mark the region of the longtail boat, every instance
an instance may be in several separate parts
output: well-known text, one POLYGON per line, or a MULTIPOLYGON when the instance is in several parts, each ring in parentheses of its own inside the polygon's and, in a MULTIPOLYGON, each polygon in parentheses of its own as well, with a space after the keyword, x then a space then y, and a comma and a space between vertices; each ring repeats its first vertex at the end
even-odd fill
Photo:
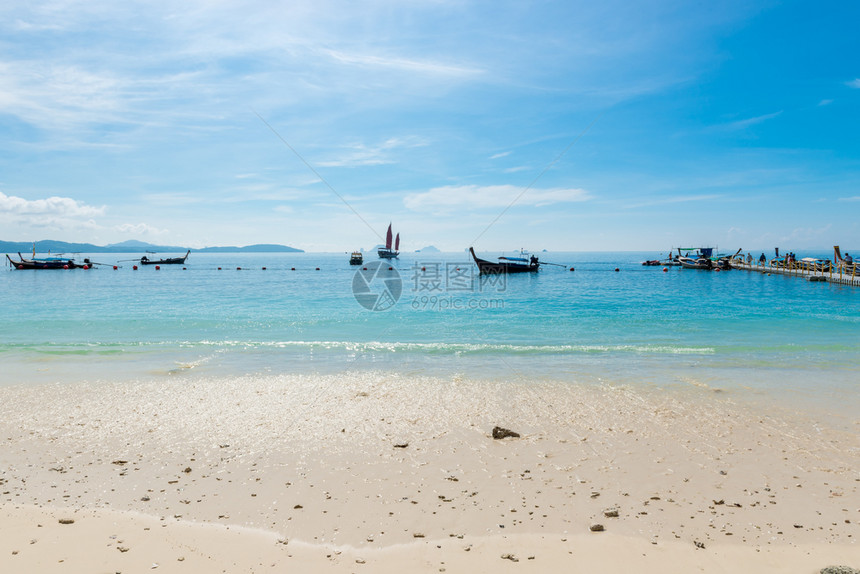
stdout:
POLYGON ((140 263, 143 265, 157 265, 180 264, 184 264, 186 260, 190 253, 189 249, 183 257, 166 258, 158 260, 152 260, 145 256, 140 259, 140 263))
POLYGON ((494 262, 478 258, 475 253, 472 246, 469 249, 471 255, 479 269, 480 274, 520 273, 527 272, 537 272, 541 264, 536 256, 524 257, 499 257, 499 262, 494 262))
POLYGON ((85 259, 83 264, 76 263, 74 259, 57 256, 52 256, 41 258, 34 257, 30 259, 25 259, 19 251, 19 261, 14 261, 7 253, 6 256, 10 264, 17 269, 21 270, 32 269, 72 269, 81 268, 88 269, 93 266, 89 259, 85 259))
POLYGON ((834 246, 834 260, 838 272, 852 274, 860 274, 860 263, 856 262, 846 251, 846 257, 843 257, 839 246, 834 246))

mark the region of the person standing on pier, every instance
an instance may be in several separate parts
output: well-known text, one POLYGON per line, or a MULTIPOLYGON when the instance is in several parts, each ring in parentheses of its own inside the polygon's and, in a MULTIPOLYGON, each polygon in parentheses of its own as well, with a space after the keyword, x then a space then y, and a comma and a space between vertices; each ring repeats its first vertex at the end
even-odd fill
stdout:
POLYGON ((764 266, 766 261, 766 257, 764 253, 762 253, 759 259, 759 261, 760 265, 764 266))

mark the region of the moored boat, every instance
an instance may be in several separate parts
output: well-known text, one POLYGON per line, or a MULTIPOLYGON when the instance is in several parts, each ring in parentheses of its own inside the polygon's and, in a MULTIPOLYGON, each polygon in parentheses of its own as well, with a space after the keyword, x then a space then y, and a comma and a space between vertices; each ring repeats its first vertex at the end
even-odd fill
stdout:
POLYGON ((390 222, 387 230, 385 247, 380 247, 378 250, 378 257, 385 259, 390 259, 397 258, 399 254, 399 231, 392 247, 392 227, 390 222))
POLYGON ((714 248, 697 248, 693 254, 693 248, 689 249, 682 255, 682 248, 678 248, 679 254, 677 260, 682 268, 691 269, 698 269, 709 270, 714 267, 714 263, 711 259, 713 254, 714 248))
POLYGON ((843 273, 852 274, 850 275, 860 274, 860 263, 855 262, 847 251, 844 258, 842 255, 839 246, 834 246, 834 259, 836 266, 838 272, 843 273))
POLYGON ((85 259, 83 264, 76 263, 74 259, 57 256, 52 256, 41 258, 34 257, 30 259, 25 259, 19 251, 19 261, 14 261, 7 253, 6 256, 10 264, 17 269, 21 270, 30 269, 42 270, 43 269, 74 269, 79 268, 88 269, 93 266, 89 259, 85 259))
POLYGON ((359 251, 354 251, 351 255, 349 261, 350 265, 361 265, 363 262, 363 254, 359 251))
POLYGON ((165 258, 157 260, 150 259, 146 256, 141 257, 140 264, 145 265, 157 265, 180 264, 184 264, 190 253, 189 249, 184 256, 180 257, 169 258, 165 258))
POLYGON ((520 273, 527 272, 538 272, 540 265, 539 258, 533 255, 529 257, 499 257, 499 262, 494 262, 478 258, 472 246, 469 251, 477 266, 480 274, 520 273))
POLYGON ((678 266, 679 264, 677 260, 678 256, 673 256, 671 250, 665 259, 659 259, 643 261, 642 264, 644 266, 678 266))

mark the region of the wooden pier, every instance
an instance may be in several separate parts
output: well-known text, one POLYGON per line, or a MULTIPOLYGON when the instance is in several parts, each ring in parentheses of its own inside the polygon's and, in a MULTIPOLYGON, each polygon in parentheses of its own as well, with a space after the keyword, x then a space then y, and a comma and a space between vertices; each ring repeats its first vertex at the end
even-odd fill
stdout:
POLYGON ((794 276, 811 281, 824 281, 833 283, 860 287, 860 275, 855 266, 852 266, 852 273, 847 273, 842 266, 832 266, 830 271, 817 271, 800 261, 784 266, 771 266, 768 262, 763 265, 755 262, 751 264, 737 260, 731 260, 731 268, 736 269, 771 274, 794 276))

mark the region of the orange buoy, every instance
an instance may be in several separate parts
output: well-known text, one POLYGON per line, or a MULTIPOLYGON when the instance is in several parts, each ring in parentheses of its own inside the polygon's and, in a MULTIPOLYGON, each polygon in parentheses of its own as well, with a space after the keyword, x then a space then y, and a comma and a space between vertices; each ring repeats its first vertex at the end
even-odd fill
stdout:
POLYGON ((262 270, 266 270, 266 269, 265 265, 263 268, 262 266, 262 270))
POLYGON ((69 266, 68 265, 64 265, 63 268, 64 269, 69 269, 69 266))
POLYGON ((664 273, 667 272, 668 272, 668 268, 667 267, 663 267, 662 270, 664 273))
POLYGON ((134 265, 133 268, 133 270, 138 270, 138 266, 136 265, 134 265))
POLYGON ((292 266, 291 271, 295 271, 296 270, 294 266, 293 268, 292 266))
POLYGON ((17 265, 17 269, 22 270, 24 269, 23 265, 19 265, 18 267, 17 265))
POLYGON ((321 269, 318 267, 315 269, 318 271, 321 269))
POLYGON ((615 270, 615 272, 619 272, 620 270, 620 269, 616 267, 615 270))
POLYGON ((574 267, 570 267, 569 271, 573 272, 574 270, 575 272, 575 268, 574 267))
POLYGON ((119 269, 118 268, 118 266, 114 265, 113 268, 115 270, 119 269))
POLYGON ((389 270, 393 270, 393 267, 390 266, 388 269, 389 270))
POLYGON ((156 265, 155 268, 155 270, 160 270, 160 266, 158 265, 156 265))
POLYGON ((82 267, 84 270, 88 270, 90 267, 87 265, 85 265, 82 267))
POLYGON ((237 267, 236 270, 241 270, 241 267, 237 267))

